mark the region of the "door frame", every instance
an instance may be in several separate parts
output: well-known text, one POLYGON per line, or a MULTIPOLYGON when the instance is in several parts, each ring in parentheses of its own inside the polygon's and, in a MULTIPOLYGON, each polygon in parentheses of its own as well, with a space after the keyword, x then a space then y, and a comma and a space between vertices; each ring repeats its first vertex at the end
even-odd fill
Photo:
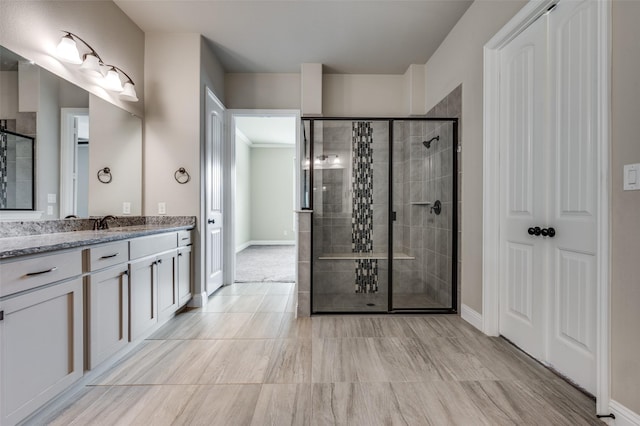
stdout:
MULTIPOLYGON (((483 301, 482 330, 486 335, 499 336, 500 257, 499 253, 500 241, 500 168, 499 133, 500 123, 499 108, 500 50, 555 4, 558 0, 529 1, 484 47, 483 106, 483 265, 483 301)), ((609 217, 611 172, 609 167, 610 155, 610 96, 611 30, 611 0, 598 1, 597 32, 600 36, 596 46, 599 68, 596 74, 598 90, 597 137, 600 142, 597 149, 597 174, 599 178, 597 185, 597 264, 596 377, 597 382, 596 397, 596 414, 609 414, 610 390, 610 330, 609 288, 610 284, 610 221, 609 217)))
MULTIPOLYGON (((300 138, 301 111, 285 109, 227 109, 226 114, 225 126, 227 130, 228 143, 224 158, 225 162, 224 179, 231 184, 224 186, 223 204, 228 206, 224 224, 225 240, 223 241, 224 267, 223 285, 229 285, 234 283, 236 274, 236 266, 235 262, 236 248, 235 221, 234 221, 236 205, 236 132, 235 117, 291 117, 295 118, 296 134, 295 153, 296 165, 300 156, 301 145, 300 138)), ((296 209, 300 209, 300 167, 295 167, 294 183, 295 191, 294 203, 296 209)), ((294 239, 296 248, 298 244, 297 232, 294 239)))
POLYGON ((60 111, 60 171, 59 216, 61 219, 68 215, 77 214, 76 209, 77 184, 72 175, 77 172, 76 142, 73 136, 74 121, 77 116, 89 116, 89 108, 61 108, 60 111))

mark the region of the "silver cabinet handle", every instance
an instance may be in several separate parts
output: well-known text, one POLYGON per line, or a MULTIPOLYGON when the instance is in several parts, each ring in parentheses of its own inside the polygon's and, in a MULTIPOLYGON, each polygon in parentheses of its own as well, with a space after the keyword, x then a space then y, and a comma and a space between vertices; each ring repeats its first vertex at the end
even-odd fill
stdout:
POLYGON ((27 273, 26 276, 35 276, 52 272, 58 269, 56 268, 58 267, 53 267, 47 270, 36 272, 27 273))

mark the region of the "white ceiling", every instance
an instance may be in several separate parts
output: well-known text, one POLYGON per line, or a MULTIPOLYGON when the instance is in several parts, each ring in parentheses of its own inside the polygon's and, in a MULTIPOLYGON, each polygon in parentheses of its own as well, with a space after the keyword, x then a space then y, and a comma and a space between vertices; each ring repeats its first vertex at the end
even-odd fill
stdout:
POLYGON ((294 146, 296 141, 296 119, 293 117, 235 117, 236 128, 256 147, 263 145, 289 145, 294 146))
POLYGON ((424 64, 470 5, 472 0, 248 0, 115 0, 116 4, 145 32, 193 32, 202 34, 209 40, 214 51, 227 72, 299 72, 301 63, 324 63, 326 73, 367 74, 403 74, 411 63, 424 64))

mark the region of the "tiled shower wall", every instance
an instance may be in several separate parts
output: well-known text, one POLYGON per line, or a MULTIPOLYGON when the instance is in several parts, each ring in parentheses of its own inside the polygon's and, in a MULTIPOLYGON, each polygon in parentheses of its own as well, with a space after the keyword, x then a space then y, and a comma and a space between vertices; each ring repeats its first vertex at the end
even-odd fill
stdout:
MULTIPOLYGON (((458 118, 458 138, 457 145, 462 149, 463 133, 462 104, 462 84, 454 89, 427 113, 427 117, 437 117, 458 118)), ((462 206, 463 200, 462 187, 463 171, 462 156, 460 150, 456 149, 457 169, 458 176, 457 183, 457 199, 458 203, 457 214, 457 281, 456 285, 458 294, 457 297, 458 304, 457 309, 460 313, 460 300, 461 266, 462 262, 461 253, 462 229, 462 206)))

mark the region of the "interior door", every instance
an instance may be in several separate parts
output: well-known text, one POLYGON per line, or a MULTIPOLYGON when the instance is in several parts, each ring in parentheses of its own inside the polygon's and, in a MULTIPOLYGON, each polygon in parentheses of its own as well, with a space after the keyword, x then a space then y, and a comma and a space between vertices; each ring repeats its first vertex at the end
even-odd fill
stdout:
POLYGON ((528 233, 528 229, 536 226, 540 219, 546 217, 546 189, 547 169, 544 157, 546 72, 547 61, 546 36, 546 17, 541 17, 501 50, 501 72, 500 77, 501 109, 500 113, 501 169, 501 223, 500 248, 501 254, 500 275, 500 333, 537 359, 545 359, 545 336, 547 323, 544 309, 545 289, 548 278, 545 239, 528 233))
POLYGON ((550 246, 551 285, 549 295, 551 320, 548 362, 556 369, 593 394, 596 392, 596 345, 597 243, 596 239, 597 185, 597 116, 598 100, 595 74, 599 65, 594 48, 597 44, 597 2, 580 0, 562 0, 549 15, 550 86, 550 163, 553 163, 549 198, 551 206, 549 222, 557 231, 556 236, 548 242, 550 246))
POLYGON ((223 161, 224 107, 207 87, 205 111, 206 127, 206 167, 205 200, 206 206, 205 217, 206 221, 205 228, 206 241, 205 245, 206 291, 208 296, 223 284, 223 169, 223 161))

